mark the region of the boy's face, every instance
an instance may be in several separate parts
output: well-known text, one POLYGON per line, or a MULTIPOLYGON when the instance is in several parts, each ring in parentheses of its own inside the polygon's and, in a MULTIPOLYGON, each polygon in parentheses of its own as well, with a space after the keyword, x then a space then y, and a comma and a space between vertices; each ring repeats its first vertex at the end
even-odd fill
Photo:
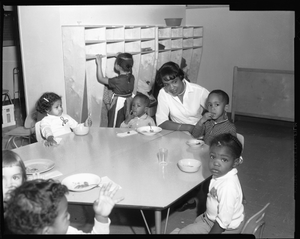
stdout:
POLYGON ((66 197, 64 196, 59 203, 58 208, 57 207, 58 214, 52 226, 49 226, 45 232, 47 234, 66 234, 67 231, 70 224, 70 215, 68 212, 68 203, 66 197))
POLYGON ((223 98, 222 96, 218 94, 213 93, 211 94, 210 94, 207 100, 208 111, 212 114, 212 119, 216 121, 221 120, 222 120, 226 110, 227 110, 228 106, 223 100, 223 98))
POLYGON ((234 159, 232 155, 231 150, 227 147, 223 146, 213 145, 210 149, 210 153, 209 168, 213 176, 217 178, 223 176, 229 172, 232 168, 236 167, 238 163, 238 159, 234 159))
POLYGON ((3 193, 3 199, 4 201, 8 200, 10 192, 10 190, 11 190, 21 185, 23 181, 22 171, 21 167, 15 165, 13 166, 3 167, 2 170, 3 176, 2 174, 3 193))
POLYGON ((132 104, 132 109, 131 107, 133 115, 138 116, 136 117, 141 117, 142 115, 146 113, 146 108, 148 107, 146 107, 144 102, 141 98, 137 97, 133 99, 132 104))
POLYGON ((47 111, 48 114, 56 116, 61 116, 61 115, 63 111, 62 104, 61 100, 57 100, 57 102, 56 100, 49 111, 47 111))

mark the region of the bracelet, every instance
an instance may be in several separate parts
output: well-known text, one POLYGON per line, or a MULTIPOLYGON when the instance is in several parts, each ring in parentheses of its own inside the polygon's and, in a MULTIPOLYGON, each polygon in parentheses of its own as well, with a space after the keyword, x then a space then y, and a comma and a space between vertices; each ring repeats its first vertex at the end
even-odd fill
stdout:
POLYGON ((177 131, 181 128, 182 124, 178 124, 180 125, 178 126, 176 131, 177 131))

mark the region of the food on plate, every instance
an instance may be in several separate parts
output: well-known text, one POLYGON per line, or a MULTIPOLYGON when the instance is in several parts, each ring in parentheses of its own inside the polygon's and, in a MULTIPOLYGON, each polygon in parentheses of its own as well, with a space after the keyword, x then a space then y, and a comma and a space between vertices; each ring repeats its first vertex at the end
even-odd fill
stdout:
POLYGON ((82 188, 90 186, 89 185, 89 183, 87 182, 82 183, 84 184, 77 184, 79 185, 75 186, 75 189, 79 189, 82 188))
POLYGON ((28 174, 30 174, 40 171, 36 168, 26 167, 26 173, 28 174))

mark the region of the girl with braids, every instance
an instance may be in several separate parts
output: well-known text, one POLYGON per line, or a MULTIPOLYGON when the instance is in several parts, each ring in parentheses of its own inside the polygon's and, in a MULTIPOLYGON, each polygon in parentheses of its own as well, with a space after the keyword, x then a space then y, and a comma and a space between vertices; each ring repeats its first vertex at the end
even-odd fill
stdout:
MULTIPOLYGON (((39 99, 36 105, 36 110, 42 114, 48 114, 41 121, 41 132, 42 136, 46 139, 45 146, 52 146, 58 144, 54 139, 55 137, 71 132, 71 128, 72 130, 78 126, 78 122, 68 115, 63 113, 62 102, 61 97, 55 93, 51 92, 45 92, 39 99)), ((89 118, 84 122, 84 126, 91 127, 92 123, 91 119, 89 118)))
POLYGON ((103 100, 107 108, 108 112, 108 127, 120 127, 121 124, 129 114, 132 99, 132 95, 134 87, 135 78, 132 73, 133 62, 133 58, 131 54, 127 53, 118 53, 114 66, 114 70, 118 73, 118 76, 111 78, 104 77, 101 66, 102 64, 102 55, 96 55, 97 73, 97 78, 98 82, 105 85, 104 94, 103 100))
POLYGON ((227 133, 218 135, 211 141, 209 150, 210 154, 209 168, 213 178, 210 181, 206 204, 206 211, 197 217, 194 223, 187 226, 181 229, 176 228, 172 233, 180 233, 184 234, 188 233, 195 234, 218 233, 240 233, 244 223, 244 219, 243 192, 237 174, 238 170, 236 168, 242 161, 241 157, 242 145, 236 137, 229 133, 227 133))

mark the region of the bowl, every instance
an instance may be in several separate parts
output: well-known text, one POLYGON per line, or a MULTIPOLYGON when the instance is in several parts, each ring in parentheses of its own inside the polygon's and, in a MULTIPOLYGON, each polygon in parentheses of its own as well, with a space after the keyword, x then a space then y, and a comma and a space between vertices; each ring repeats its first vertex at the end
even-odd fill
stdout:
POLYGON ((180 26, 182 21, 182 18, 165 18, 166 25, 169 26, 180 26))
POLYGON ((144 126, 140 127, 136 129, 137 131, 138 132, 144 135, 148 136, 152 136, 160 132, 161 130, 162 132, 162 128, 155 126, 151 126, 152 130, 154 132, 149 131, 151 130, 150 127, 150 126, 144 126))
POLYGON ((191 148, 197 148, 201 147, 204 143, 204 142, 203 140, 195 139, 191 139, 186 142, 191 148))
POLYGON ((89 133, 89 129, 91 128, 84 126, 84 125, 82 122, 80 125, 79 123, 77 127, 73 129, 73 133, 74 131, 75 135, 79 135, 79 136, 88 134, 89 133))
POLYGON ((178 166, 182 171, 187 172, 197 172, 199 169, 201 165, 201 162, 199 160, 193 159, 182 159, 178 161, 178 166))

